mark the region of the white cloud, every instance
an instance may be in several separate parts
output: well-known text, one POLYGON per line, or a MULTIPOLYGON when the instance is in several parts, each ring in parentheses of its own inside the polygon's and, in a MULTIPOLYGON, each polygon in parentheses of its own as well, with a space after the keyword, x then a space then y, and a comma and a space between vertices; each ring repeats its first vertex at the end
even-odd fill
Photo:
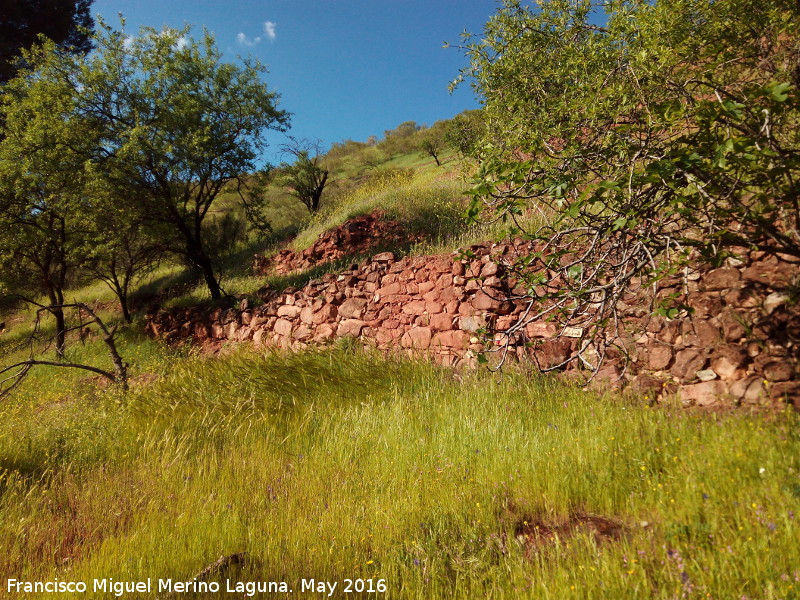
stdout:
POLYGON ((187 46, 188 42, 186 36, 181 36, 177 41, 175 45, 176 50, 181 50, 187 46))
POLYGON ((123 47, 127 50, 131 49, 135 40, 136 39, 132 36, 126 36, 123 41, 123 47))
POLYGON ((246 34, 241 32, 236 35, 237 43, 242 46, 251 47, 256 45, 261 42, 261 36, 256 37, 252 40, 248 38, 246 34))
POLYGON ((276 23, 267 20, 264 24, 264 31, 270 40, 274 40, 276 37, 276 23))

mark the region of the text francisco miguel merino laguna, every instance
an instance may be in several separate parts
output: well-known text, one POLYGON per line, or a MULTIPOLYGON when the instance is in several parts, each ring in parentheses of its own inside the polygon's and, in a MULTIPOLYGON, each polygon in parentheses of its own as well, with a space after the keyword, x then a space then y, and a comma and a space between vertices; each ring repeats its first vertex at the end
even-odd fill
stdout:
MULTIPOLYGON (((8 594, 41 593, 65 594, 86 593, 104 593, 120 597, 128 593, 150 593, 154 592, 175 593, 235 593, 253 596, 257 593, 293 593, 287 582, 279 581, 237 581, 227 580, 223 583, 197 580, 181 581, 167 579, 132 581, 119 581, 109 578, 104 579, 93 579, 91 583, 80 581, 63 581, 56 579, 45 581, 22 581, 14 579, 8 579, 5 587, 8 594)), ((344 579, 341 591, 365 591, 382 592, 386 591, 385 580, 359 579, 344 579)), ((312 579, 300 579, 299 591, 333 595, 339 585, 339 581, 324 581, 312 579)))

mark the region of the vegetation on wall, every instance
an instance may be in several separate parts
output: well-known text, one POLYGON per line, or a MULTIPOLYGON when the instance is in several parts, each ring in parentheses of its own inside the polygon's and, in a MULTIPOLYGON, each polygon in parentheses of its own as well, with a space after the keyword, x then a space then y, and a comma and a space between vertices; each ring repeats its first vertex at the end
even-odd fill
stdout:
POLYGON ((516 229, 539 243, 539 251, 521 260, 516 271, 526 279, 532 320, 551 313, 561 324, 591 329, 585 349, 614 342, 606 336, 609 322, 618 325, 617 302, 632 284, 653 282, 684 265, 690 257, 719 265, 725 258, 747 249, 800 257, 800 97, 797 87, 800 82, 800 10, 795 2, 736 0, 662 0, 656 3, 547 0, 533 8, 515 0, 505 0, 480 38, 468 39, 464 49, 471 63, 461 74, 484 100, 487 128, 479 149, 480 164, 471 211, 509 219, 516 229), (528 231, 516 217, 532 206, 549 217, 540 228, 528 231))

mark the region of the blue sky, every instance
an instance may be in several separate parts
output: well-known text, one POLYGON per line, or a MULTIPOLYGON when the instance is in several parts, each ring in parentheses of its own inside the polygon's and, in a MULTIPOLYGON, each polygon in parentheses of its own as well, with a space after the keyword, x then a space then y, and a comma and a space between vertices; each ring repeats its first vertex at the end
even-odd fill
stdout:
MULTIPOLYGON (((293 113, 291 136, 322 140, 325 145, 348 138, 362 141, 409 120, 429 124, 479 105, 467 85, 451 95, 446 87, 466 62, 461 51, 442 48, 444 41, 458 44, 461 31, 479 32, 498 4, 491 0, 95 0, 92 11, 118 27, 117 13, 124 13, 128 33, 134 33, 142 25, 156 27, 193 25, 198 36, 204 26, 212 31, 227 61, 239 54, 256 56, 271 70, 266 79, 271 88, 281 94, 281 107, 293 113)), ((274 149, 284 140, 280 134, 272 134, 270 144, 274 149)))

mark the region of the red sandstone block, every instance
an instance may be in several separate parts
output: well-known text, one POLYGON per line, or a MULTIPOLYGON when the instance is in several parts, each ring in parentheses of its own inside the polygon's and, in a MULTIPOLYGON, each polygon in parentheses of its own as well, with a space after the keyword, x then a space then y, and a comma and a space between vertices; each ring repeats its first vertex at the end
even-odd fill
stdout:
POLYGON ((442 331, 452 329, 453 325, 453 316, 450 314, 439 313, 441 314, 433 314, 430 319, 430 327, 434 330, 438 331, 442 331))
POLYGON ((365 322, 358 319, 344 319, 339 324, 336 334, 339 337, 343 337, 348 336, 357 337, 361 335, 362 329, 366 326, 365 322))
POLYGON ((471 300, 471 306, 477 310, 486 310, 497 307, 500 303, 482 290, 478 290, 471 300))
POLYGON ((426 281, 419 284, 418 289, 418 294, 423 296, 432 290, 436 287, 436 283, 431 281, 426 281))
POLYGON ((402 308, 402 312, 409 315, 419 315, 423 314, 426 310, 426 303, 422 301, 414 301, 403 304, 402 308))
POLYGON ((406 348, 426 349, 430 346, 432 335, 430 328, 426 327, 413 327, 407 331, 401 340, 401 345, 406 348))
POLYGON ((435 348, 438 346, 461 349, 466 348, 469 342, 469 334, 463 331, 451 330, 437 333, 432 337, 431 346, 435 348))
POLYGON ((292 329, 292 323, 286 319, 280 318, 276 322, 273 328, 273 331, 281 336, 287 337, 291 335, 292 329))

